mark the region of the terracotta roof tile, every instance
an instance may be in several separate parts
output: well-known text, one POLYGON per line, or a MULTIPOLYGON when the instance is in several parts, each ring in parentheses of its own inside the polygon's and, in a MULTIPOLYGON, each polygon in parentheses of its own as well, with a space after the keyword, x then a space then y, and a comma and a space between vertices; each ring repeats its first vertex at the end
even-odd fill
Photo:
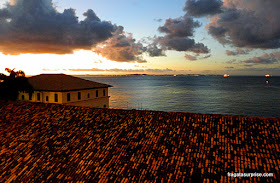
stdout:
POLYGON ((127 182, 246 182, 280 182, 279 172, 280 162, 280 118, 266 118, 185 113, 107 109, 24 102, 17 101, 0 104, 0 182, 127 182), (275 177, 253 177, 243 178, 226 176, 228 172, 235 173, 273 173, 275 177))

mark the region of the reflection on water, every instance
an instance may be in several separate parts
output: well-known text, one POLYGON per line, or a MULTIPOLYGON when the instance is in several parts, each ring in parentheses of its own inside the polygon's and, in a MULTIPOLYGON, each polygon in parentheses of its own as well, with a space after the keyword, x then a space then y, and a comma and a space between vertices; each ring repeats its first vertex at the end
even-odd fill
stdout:
POLYGON ((122 77, 83 77, 81 78, 104 83, 109 84, 114 86, 109 90, 110 97, 110 107, 115 108, 126 108, 143 109, 167 111, 206 113, 231 114, 237 115, 256 116, 263 116, 280 117, 280 113, 278 112, 280 109, 280 82, 279 77, 272 77, 268 79, 264 77, 233 77, 225 78, 217 76, 203 76, 199 77, 181 76, 174 77, 170 76, 124 76, 122 77))

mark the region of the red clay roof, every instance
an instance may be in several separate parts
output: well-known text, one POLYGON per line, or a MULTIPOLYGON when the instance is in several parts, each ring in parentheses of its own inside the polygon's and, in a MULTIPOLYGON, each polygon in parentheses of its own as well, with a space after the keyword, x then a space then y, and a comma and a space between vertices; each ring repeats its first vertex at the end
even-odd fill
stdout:
POLYGON ((184 182, 198 183, 203 182, 207 183, 262 182, 280 182, 279 170, 280 164, 280 118, 261 118, 234 116, 149 111, 102 109, 52 104, 17 101, 0 103, 0 182, 128 182, 184 182), (273 173, 273 177, 236 177, 228 176, 228 172, 233 173, 273 173))
POLYGON ((34 76, 28 78, 29 83, 33 86, 34 90, 41 91, 65 91, 82 90, 86 89, 103 88, 111 87, 111 85, 104 84, 87 80, 80 78, 68 75, 62 74, 42 74, 34 76))

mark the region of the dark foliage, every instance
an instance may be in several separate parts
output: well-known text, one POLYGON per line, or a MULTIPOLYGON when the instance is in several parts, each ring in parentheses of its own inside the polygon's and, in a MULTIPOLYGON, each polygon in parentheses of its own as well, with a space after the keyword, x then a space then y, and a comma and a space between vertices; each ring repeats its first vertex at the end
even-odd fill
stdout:
POLYGON ((16 100, 18 96, 19 91, 24 91, 30 93, 30 94, 33 93, 33 89, 31 85, 29 84, 28 80, 25 76, 25 73, 22 71, 21 70, 17 71, 12 70, 8 68, 6 68, 5 71, 9 72, 9 76, 6 75, 2 73, 0 73, 0 100, 16 100))

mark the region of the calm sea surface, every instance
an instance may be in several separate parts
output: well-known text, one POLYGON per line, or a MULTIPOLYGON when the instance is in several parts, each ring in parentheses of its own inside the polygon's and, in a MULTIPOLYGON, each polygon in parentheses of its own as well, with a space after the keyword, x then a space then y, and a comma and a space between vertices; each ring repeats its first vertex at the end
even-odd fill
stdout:
POLYGON ((87 76, 82 78, 94 81, 114 85, 109 89, 110 101, 110 108, 117 108, 142 109, 166 111, 185 112, 226 114, 252 116, 280 117, 280 77, 272 77, 268 78, 262 77, 234 76, 227 78, 220 76, 202 76, 198 77, 184 76, 129 76, 105 77, 87 76))

